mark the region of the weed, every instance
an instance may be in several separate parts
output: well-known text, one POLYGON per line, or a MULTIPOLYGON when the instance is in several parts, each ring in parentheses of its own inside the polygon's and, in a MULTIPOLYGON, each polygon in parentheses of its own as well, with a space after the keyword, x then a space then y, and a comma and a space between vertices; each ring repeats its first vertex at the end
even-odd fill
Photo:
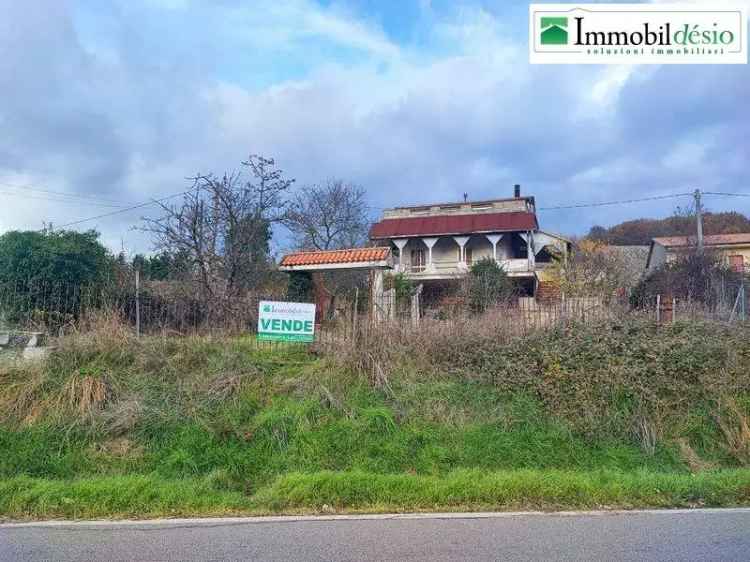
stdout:
POLYGON ((718 411, 715 415, 716 422, 724 437, 725 441, 724 446, 727 453, 733 457, 739 463, 744 466, 750 465, 750 417, 744 412, 740 408, 735 400, 731 398, 725 398, 718 403, 718 411))

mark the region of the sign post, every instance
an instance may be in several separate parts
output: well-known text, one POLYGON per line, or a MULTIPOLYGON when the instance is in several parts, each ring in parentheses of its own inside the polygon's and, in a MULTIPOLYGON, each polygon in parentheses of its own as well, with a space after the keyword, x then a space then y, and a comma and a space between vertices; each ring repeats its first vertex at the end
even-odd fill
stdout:
POLYGON ((301 303, 266 301, 260 301, 258 318, 257 337, 258 341, 280 341, 309 343, 314 341, 315 313, 316 305, 311 303, 301 303))

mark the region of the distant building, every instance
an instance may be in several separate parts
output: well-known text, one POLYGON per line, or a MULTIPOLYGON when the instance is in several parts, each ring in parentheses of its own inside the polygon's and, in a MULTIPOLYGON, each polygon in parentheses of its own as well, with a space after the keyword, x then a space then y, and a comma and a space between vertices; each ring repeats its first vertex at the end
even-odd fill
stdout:
MULTIPOLYGON (((704 247, 718 253, 733 270, 740 272, 748 271, 750 264, 750 233, 739 233, 735 234, 704 235, 704 247)), ((693 236, 672 236, 654 238, 651 243, 646 266, 649 271, 678 258, 681 253, 695 249, 697 245, 697 238, 693 236)))

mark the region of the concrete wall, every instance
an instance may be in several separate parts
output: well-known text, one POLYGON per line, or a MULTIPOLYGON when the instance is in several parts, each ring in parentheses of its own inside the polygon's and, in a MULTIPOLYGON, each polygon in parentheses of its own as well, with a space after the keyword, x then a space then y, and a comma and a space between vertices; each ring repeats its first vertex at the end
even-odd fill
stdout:
POLYGON ((481 202, 473 202, 436 205, 427 205, 419 207, 400 207, 384 210, 382 219, 427 216, 437 216, 458 214, 462 215, 467 214, 510 212, 534 212, 534 207, 530 198, 522 197, 518 198, 496 200, 481 202))

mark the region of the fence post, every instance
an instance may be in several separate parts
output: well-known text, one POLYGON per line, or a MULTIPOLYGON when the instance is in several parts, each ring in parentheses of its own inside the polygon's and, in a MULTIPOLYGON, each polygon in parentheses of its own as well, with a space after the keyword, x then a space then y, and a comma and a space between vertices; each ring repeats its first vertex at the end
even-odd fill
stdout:
POLYGON ((135 298, 136 320, 136 336, 139 338, 141 334, 140 321, 140 273, 139 269, 135 269, 135 298))
POLYGON ((355 344, 357 340, 358 318, 358 309, 359 291, 359 287, 355 287, 355 294, 353 310, 352 325, 352 340, 355 344))
POLYGON ((676 321, 676 305, 677 299, 674 297, 673 296, 672 303, 672 323, 674 324, 676 321))
POLYGON ((661 299, 661 295, 657 293, 656 300, 656 323, 659 324, 660 322, 660 313, 661 299))

